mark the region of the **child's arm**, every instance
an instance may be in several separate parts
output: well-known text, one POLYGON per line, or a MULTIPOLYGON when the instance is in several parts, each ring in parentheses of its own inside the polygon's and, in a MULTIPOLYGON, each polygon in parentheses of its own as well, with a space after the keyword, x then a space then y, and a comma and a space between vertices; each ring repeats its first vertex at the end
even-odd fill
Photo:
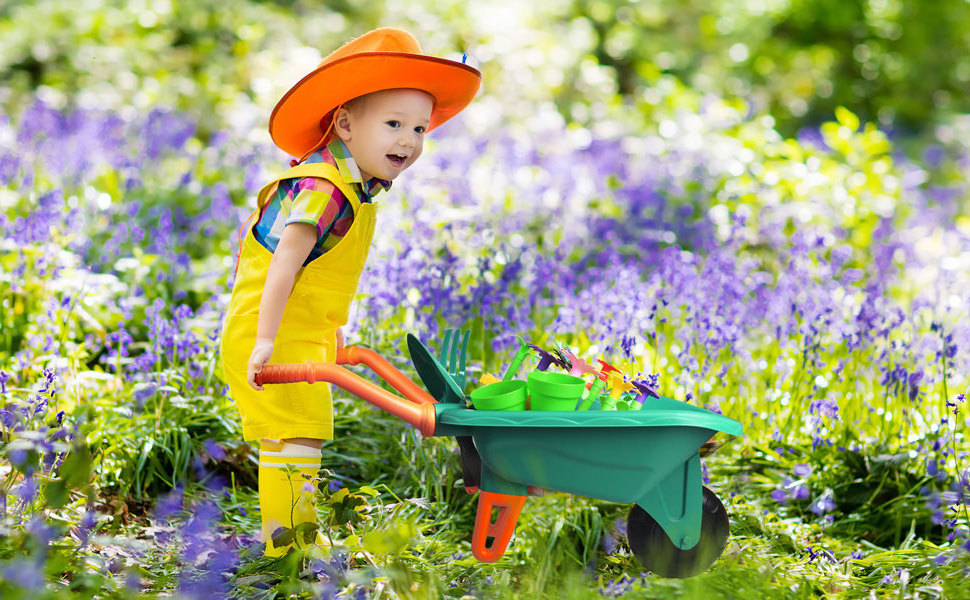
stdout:
POLYGON ((285 306, 293 286, 295 275, 309 254, 318 238, 317 228, 313 225, 303 222, 295 222, 286 226, 269 265, 260 305, 255 345, 249 361, 248 370, 248 381, 255 390, 263 390, 262 386, 256 386, 255 376, 272 356, 274 340, 280 325, 285 306))

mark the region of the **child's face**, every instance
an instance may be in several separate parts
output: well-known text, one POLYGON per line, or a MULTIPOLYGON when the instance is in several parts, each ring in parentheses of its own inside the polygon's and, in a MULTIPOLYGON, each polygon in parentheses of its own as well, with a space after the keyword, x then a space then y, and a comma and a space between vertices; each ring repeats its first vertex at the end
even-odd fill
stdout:
POLYGON ((428 127, 433 106, 432 97, 424 92, 412 89, 394 89, 377 92, 367 95, 362 104, 351 111, 341 110, 335 126, 338 135, 345 143, 359 167, 365 182, 373 177, 388 180, 393 180, 416 161, 422 152, 424 133, 428 127))

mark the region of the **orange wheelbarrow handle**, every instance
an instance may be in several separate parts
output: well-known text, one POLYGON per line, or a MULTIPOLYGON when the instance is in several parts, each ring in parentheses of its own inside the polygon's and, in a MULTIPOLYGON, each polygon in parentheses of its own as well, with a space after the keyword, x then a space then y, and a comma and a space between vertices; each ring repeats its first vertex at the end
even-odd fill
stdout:
POLYGON ((332 383, 415 426, 426 437, 433 435, 436 423, 435 401, 430 395, 373 350, 356 347, 343 347, 337 351, 337 364, 321 362, 292 363, 265 365, 255 377, 256 384, 305 382, 312 383, 319 381, 332 383), (402 398, 385 390, 338 365, 343 364, 356 365, 363 362, 406 397, 402 398))

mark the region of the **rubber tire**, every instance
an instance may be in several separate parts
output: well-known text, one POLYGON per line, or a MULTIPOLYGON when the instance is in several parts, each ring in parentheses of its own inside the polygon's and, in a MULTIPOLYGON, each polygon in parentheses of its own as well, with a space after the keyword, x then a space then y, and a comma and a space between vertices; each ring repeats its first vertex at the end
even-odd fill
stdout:
POLYGON ((672 578, 683 578, 695 576, 707 570, 724 551, 729 535, 729 522, 727 513, 718 497, 706 487, 702 487, 703 496, 700 540, 695 546, 685 551, 676 547, 654 518, 638 505, 634 504, 629 513, 627 524, 627 541, 632 552, 646 569, 660 576, 672 578))

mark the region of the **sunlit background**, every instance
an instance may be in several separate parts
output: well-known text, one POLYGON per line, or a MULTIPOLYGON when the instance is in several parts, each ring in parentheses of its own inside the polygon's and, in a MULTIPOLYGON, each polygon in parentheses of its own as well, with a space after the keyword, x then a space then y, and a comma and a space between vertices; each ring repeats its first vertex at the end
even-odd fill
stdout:
POLYGON ((0 598, 426 597, 651 597, 969 597, 970 548, 965 397, 970 356, 970 185, 970 4, 964 0, 616 1, 216 2, 78 0, 0 3, 0 404, 0 598), (590 362, 602 357, 635 378, 655 380, 662 395, 738 419, 745 436, 718 435, 719 448, 703 459, 704 480, 731 515, 731 542, 706 574, 682 582, 651 575, 632 554, 625 534, 628 507, 559 493, 528 499, 506 556, 485 566, 469 555, 474 510, 452 438, 424 438, 400 421, 338 391, 335 440, 325 443, 317 512, 340 546, 327 560, 296 557, 278 564, 261 556, 255 449, 242 441, 238 415, 218 367, 218 339, 233 280, 238 227, 252 210, 255 192, 290 160, 268 139, 268 116, 283 93, 341 44, 380 25, 409 29, 428 54, 469 63, 483 72, 482 92, 462 114, 429 136, 424 154, 383 199, 380 226, 347 328, 348 343, 372 347, 413 377, 404 339, 410 331, 435 348, 448 327, 471 328, 468 394, 485 373, 504 373, 521 336, 547 349, 559 342, 590 362), (347 496, 363 501, 355 519, 341 509, 347 496))

